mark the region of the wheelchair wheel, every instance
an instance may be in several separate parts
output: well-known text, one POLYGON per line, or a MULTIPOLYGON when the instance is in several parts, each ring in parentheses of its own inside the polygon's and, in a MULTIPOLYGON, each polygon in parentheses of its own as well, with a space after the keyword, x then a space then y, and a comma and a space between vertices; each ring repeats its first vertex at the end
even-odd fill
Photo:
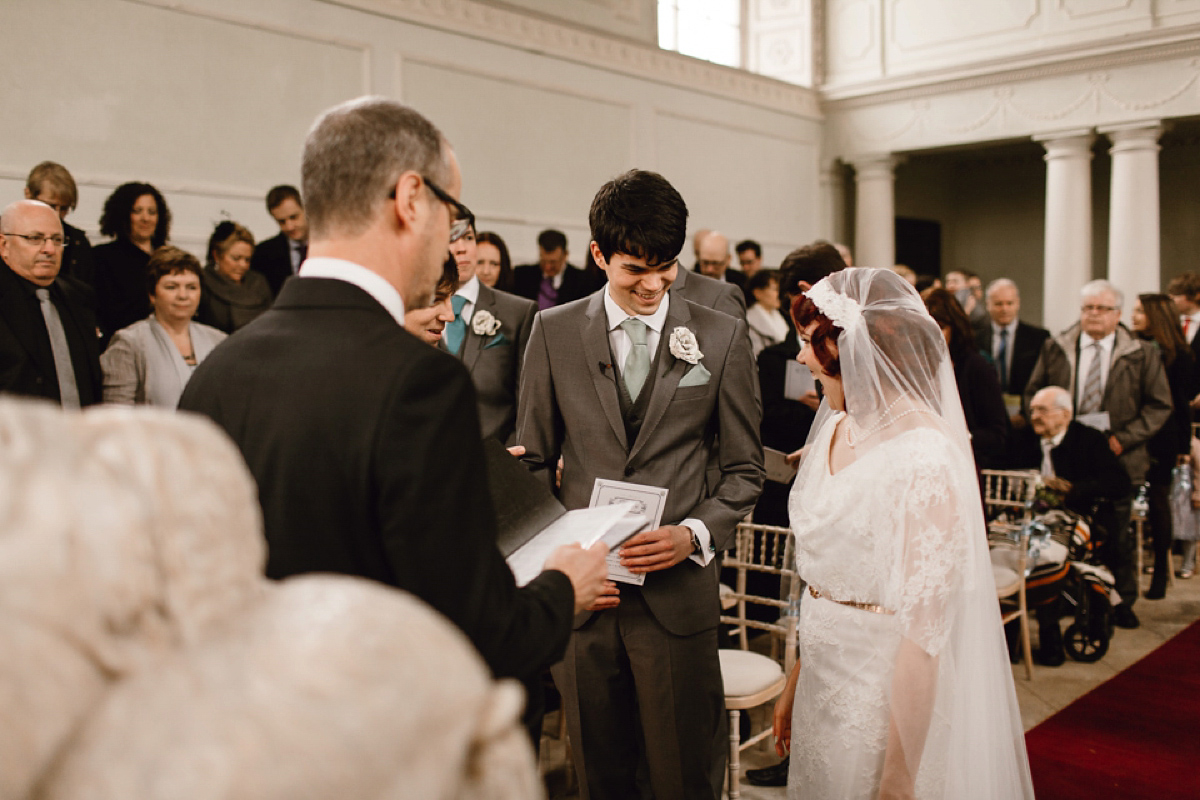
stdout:
POLYGON ((1088 631, 1086 626, 1074 622, 1064 632, 1064 642, 1066 651, 1074 660, 1086 663, 1092 663, 1097 661, 1105 655, 1109 646, 1109 637, 1101 635, 1088 631))

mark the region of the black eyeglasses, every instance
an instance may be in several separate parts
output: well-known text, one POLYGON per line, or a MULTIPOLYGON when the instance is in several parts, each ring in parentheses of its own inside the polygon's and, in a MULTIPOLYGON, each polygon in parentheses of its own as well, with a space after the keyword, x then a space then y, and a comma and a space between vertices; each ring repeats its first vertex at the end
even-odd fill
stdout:
POLYGON ((63 236, 55 235, 34 234, 30 235, 14 233, 0 233, 0 235, 7 236, 15 236, 25 240, 35 247, 40 249, 48 240, 55 248, 64 248, 67 242, 63 236))
MULTIPOLYGON (((471 226, 472 213, 467 207, 437 185, 434 181, 425 176, 421 176, 423 180, 435 197, 448 206, 451 212, 450 243, 454 242, 466 235, 471 226)), ((389 194, 389 199, 396 199, 396 191, 394 187, 389 194)))

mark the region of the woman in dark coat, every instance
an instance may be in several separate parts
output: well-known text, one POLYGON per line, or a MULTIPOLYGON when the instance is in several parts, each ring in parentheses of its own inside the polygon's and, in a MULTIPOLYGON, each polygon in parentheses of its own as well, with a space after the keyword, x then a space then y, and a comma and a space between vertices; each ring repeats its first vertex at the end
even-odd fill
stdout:
POLYGON ((121 185, 107 198, 99 223, 101 234, 113 237, 113 241, 93 248, 97 312, 97 320, 106 341, 115 332, 147 317, 151 310, 146 288, 148 262, 153 251, 168 240, 171 214, 161 193, 151 184, 132 182, 121 185))
POLYGON ((1189 457, 1192 417, 1190 402, 1200 391, 1200 381, 1193 355, 1182 332, 1177 310, 1166 294, 1141 294, 1134 306, 1131 319, 1133 331, 1139 338, 1156 342, 1165 366, 1174 408, 1166 423, 1147 443, 1150 465, 1146 476, 1149 487, 1148 518, 1155 556, 1151 586, 1145 595, 1147 599, 1162 599, 1165 595, 1173 534, 1170 506, 1170 493, 1173 466, 1189 457))
POLYGON ((947 290, 940 288, 926 289, 922 296, 930 314, 941 329, 947 343, 976 463, 977 469, 995 469, 1004 465, 1010 430, 1010 425, 996 371, 978 350, 968 317, 954 296, 947 290))
POLYGON ((198 315, 200 322, 231 334, 257 317, 272 304, 273 296, 265 276, 250 268, 255 242, 249 230, 237 223, 226 220, 217 225, 208 243, 208 262, 201 275, 203 288, 198 315))

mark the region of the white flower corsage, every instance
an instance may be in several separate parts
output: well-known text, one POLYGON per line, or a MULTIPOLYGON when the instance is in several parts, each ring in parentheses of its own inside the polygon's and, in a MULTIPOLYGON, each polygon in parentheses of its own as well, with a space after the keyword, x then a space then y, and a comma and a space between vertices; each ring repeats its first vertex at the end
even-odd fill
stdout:
POLYGON ((671 354, 678 359, 694 365, 699 363, 703 356, 694 333, 687 327, 679 326, 674 329, 670 336, 669 345, 671 354))
POLYGON ((862 307, 855 299, 835 291, 824 279, 803 293, 817 306, 817 308, 837 326, 844 330, 848 330, 862 318, 862 307))
POLYGON ((497 333, 501 326, 501 321, 492 314, 486 310, 478 310, 474 315, 472 321, 472 327, 474 334, 482 336, 491 336, 497 333))

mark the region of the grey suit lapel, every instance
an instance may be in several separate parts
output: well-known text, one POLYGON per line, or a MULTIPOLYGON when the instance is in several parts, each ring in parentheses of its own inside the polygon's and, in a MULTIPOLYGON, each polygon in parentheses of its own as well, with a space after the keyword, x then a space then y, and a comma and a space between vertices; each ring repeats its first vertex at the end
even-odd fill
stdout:
POLYGON ((471 315, 471 319, 466 321, 467 328, 460 357, 467 370, 471 372, 483 346, 485 337, 475 334, 472 323, 475 315, 481 310, 486 310, 495 316, 495 294, 491 289, 479 282, 477 297, 471 315))
POLYGON ((675 357, 670 353, 668 339, 676 326, 686 326, 690 319, 690 312, 683 297, 676 296, 671 298, 670 305, 661 334, 658 358, 654 366, 657 375, 647 409, 646 417, 637 440, 630 451, 627 463, 631 462, 641 450, 647 439, 662 419, 689 364, 675 357))
POLYGON ((586 358, 585 367, 590 375, 601 406, 610 425, 621 444, 627 451, 629 446, 620 409, 615 365, 611 364, 612 358, 609 343, 603 292, 597 292, 592 296, 585 313, 586 321, 581 333, 582 342, 586 358))

